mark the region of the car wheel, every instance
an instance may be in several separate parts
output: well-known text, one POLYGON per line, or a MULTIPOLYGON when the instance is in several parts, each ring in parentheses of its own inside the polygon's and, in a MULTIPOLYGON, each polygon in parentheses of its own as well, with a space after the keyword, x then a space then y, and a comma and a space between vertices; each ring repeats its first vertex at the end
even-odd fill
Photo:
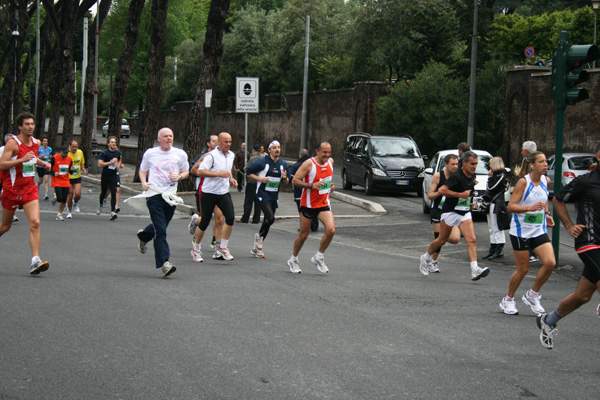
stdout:
POLYGON ((365 176, 365 184, 364 182, 365 194, 368 195, 372 195, 373 193, 373 182, 372 178, 369 174, 365 176))
POLYGON ((427 203, 426 203, 424 198, 422 198, 422 202, 423 212, 425 214, 429 214, 430 212, 430 207, 427 206, 427 203))
POLYGON ((342 179, 343 185, 342 185, 344 190, 348 190, 352 189, 352 182, 349 181, 346 170, 343 170, 342 173, 342 179))

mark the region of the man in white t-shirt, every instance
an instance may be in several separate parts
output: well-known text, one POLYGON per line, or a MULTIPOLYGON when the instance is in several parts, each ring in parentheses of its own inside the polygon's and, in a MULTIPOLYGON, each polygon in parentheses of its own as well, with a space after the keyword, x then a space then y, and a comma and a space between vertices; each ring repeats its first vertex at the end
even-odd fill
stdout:
POLYGON ((161 128, 158 133, 159 146, 148 150, 144 153, 140 167, 139 176, 144 191, 150 190, 156 194, 149 193, 146 202, 152 222, 142 230, 138 231, 137 236, 140 241, 138 248, 143 255, 146 251, 146 244, 154 238, 154 244, 156 268, 162 268, 163 278, 175 272, 176 268, 169 262, 170 252, 167 240, 167 227, 174 214, 175 206, 170 204, 164 199, 163 194, 176 193, 178 181, 188 178, 189 172, 189 166, 187 154, 182 150, 172 146, 174 138, 172 130, 168 128, 161 128))

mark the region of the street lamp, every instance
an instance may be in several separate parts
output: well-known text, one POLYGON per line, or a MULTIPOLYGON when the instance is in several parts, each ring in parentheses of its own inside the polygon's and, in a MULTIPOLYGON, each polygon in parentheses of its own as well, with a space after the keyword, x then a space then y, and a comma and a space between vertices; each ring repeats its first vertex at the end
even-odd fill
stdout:
POLYGON ((16 89, 17 81, 17 54, 18 42, 17 44, 19 33, 18 28, 18 24, 17 24, 14 31, 12 31, 12 35, 14 39, 15 46, 14 61, 14 72, 13 89, 12 91, 13 93, 11 105, 11 123, 15 124, 14 123, 14 98, 16 89))
MULTIPOLYGON (((594 39, 593 44, 596 45, 597 31, 597 20, 598 10, 600 6, 600 0, 592 0, 592 9, 593 7, 595 17, 594 22, 594 39)), ((596 68, 596 62, 594 59, 593 64, 593 68, 596 68)))

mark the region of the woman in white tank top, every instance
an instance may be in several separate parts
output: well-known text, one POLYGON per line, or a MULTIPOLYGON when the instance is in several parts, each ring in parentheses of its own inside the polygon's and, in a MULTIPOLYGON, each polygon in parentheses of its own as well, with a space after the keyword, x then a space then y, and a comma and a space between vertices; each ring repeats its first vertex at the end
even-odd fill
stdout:
POLYGON ((540 304, 541 296, 539 292, 544 283, 548 280, 556 264, 553 248, 547 233, 547 227, 554 227, 554 221, 548 210, 548 188, 550 181, 546 175, 548 165, 545 155, 541 152, 534 152, 523 161, 522 168, 527 168, 532 171, 517 182, 508 206, 508 211, 513 213, 510 231, 511 242, 513 247, 516 269, 510 278, 508 292, 499 305, 506 315, 519 314, 514 299, 515 293, 529 269, 529 252, 530 248, 540 258, 543 264, 537 274, 532 288, 523 295, 522 299, 525 304, 531 307, 532 311, 538 315, 546 311, 540 304))

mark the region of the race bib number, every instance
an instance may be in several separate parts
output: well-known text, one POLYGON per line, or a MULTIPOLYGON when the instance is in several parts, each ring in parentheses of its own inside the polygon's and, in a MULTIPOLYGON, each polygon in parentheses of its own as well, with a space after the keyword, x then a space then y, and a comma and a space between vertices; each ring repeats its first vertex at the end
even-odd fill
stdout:
POLYGON ((466 198, 468 199, 458 199, 458 202, 454 209, 457 211, 470 211, 471 198, 466 198))
POLYGON ((319 189, 319 194, 327 194, 331 192, 332 178, 331 176, 324 178, 320 181, 323 183, 321 187, 319 189))
POLYGON ((80 172, 80 167, 78 166, 74 166, 72 173, 72 175, 78 175, 80 172))
POLYGON ((530 225, 540 225, 543 223, 544 217, 544 213, 542 212, 535 213, 531 212, 527 212, 525 215, 524 219, 524 223, 530 225))
POLYGON ((110 164, 108 167, 108 169, 112 170, 116 170, 117 168, 118 162, 117 162, 110 164))
POLYGON ((58 175, 65 175, 69 173, 69 165, 67 164, 60 164, 58 170, 58 175))
POLYGON ((280 184, 281 178, 279 177, 269 177, 268 176, 269 180, 266 184, 265 190, 270 192, 274 192, 278 191, 280 184))
POLYGON ((31 160, 23 163, 23 168, 22 173, 23 177, 34 177, 35 175, 35 168, 36 160, 35 158, 31 160))

